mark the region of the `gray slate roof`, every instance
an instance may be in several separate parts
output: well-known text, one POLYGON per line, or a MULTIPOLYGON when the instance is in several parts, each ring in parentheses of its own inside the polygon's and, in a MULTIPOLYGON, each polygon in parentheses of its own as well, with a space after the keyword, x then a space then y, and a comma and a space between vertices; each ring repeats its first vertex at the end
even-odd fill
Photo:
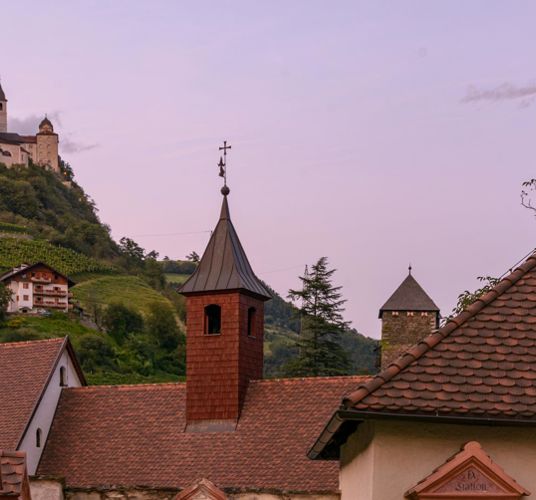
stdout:
POLYGON ((439 312, 439 308, 410 273, 408 275, 383 306, 380 310, 379 316, 381 319, 383 311, 416 311, 439 312))
POLYGON ((196 270, 180 289, 181 293, 186 294, 202 292, 233 290, 244 290, 252 293, 266 300, 271 299, 271 294, 255 275, 248 260, 231 220, 226 196, 224 196, 219 220, 196 270))
POLYGON ((2 88, 1 83, 0 84, 0 101, 7 101, 5 94, 2 88))

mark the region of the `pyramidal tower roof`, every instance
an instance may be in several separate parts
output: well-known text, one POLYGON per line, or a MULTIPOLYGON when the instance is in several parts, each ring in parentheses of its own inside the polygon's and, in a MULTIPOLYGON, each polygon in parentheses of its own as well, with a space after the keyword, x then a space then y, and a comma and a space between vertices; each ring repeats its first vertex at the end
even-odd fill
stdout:
POLYGON ((2 88, 1 81, 0 83, 0 101, 7 101, 5 94, 2 88))
POLYGON ((416 311, 439 312, 439 308, 412 275, 411 268, 409 274, 382 307, 379 313, 380 319, 384 311, 416 311))
POLYGON ((187 295, 196 293, 235 290, 241 290, 249 292, 267 300, 271 299, 271 294, 254 273, 239 239, 230 217, 227 194, 224 194, 219 220, 196 270, 182 286, 180 292, 187 295))

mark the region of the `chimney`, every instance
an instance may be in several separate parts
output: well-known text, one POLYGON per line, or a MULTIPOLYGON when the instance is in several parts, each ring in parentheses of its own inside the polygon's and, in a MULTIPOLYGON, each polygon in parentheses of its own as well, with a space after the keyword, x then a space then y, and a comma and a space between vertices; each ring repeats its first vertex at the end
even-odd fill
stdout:
POLYGON ((187 355, 186 408, 187 430, 193 432, 234 430, 239 417, 250 380, 263 378, 264 301, 271 299, 269 292, 253 272, 230 218, 227 196, 228 190, 222 190, 224 196, 219 220, 196 270, 180 290, 187 300, 187 355))
POLYGON ((437 306, 412 275, 412 269, 410 265, 408 275, 379 311, 379 317, 382 322, 381 347, 381 370, 385 369, 388 365, 399 357, 410 348, 439 327, 440 311, 437 306))

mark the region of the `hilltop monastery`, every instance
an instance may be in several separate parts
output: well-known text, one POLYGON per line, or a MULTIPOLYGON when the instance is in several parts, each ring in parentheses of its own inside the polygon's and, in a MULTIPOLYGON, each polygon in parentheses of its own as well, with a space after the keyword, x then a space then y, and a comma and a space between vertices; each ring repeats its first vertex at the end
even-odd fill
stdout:
POLYGON ((48 168, 55 172, 59 172, 59 164, 58 149, 59 139, 58 134, 54 132, 53 126, 51 122, 46 116, 39 125, 39 130, 36 135, 22 135, 8 131, 7 99, 5 93, 0 83, 0 164, 4 164, 9 167, 15 165, 23 165, 27 166, 31 160, 35 164, 48 168))

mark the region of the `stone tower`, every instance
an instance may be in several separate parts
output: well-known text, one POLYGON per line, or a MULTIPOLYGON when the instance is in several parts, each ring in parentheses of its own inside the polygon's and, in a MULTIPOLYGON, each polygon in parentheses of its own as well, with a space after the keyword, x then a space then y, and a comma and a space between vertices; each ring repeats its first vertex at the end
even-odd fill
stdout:
POLYGON ((181 288, 181 293, 187 297, 187 352, 186 415, 188 431, 234 430, 241 411, 249 380, 262 378, 263 368, 264 302, 271 298, 270 293, 255 275, 250 265, 231 220, 226 193, 224 196, 219 220, 195 272, 181 288))
POLYGON ((35 163, 49 168, 53 171, 57 173, 59 172, 58 148, 58 134, 54 133, 54 129, 50 120, 45 116, 39 126, 39 131, 36 137, 36 152, 35 163))
POLYGON ((381 369, 385 369, 389 364, 439 326, 440 311, 437 306, 412 275, 410 266, 408 275, 379 311, 379 317, 382 321, 381 352, 381 369))
POLYGON ((0 133, 4 133, 7 132, 7 99, 0 83, 0 133))

